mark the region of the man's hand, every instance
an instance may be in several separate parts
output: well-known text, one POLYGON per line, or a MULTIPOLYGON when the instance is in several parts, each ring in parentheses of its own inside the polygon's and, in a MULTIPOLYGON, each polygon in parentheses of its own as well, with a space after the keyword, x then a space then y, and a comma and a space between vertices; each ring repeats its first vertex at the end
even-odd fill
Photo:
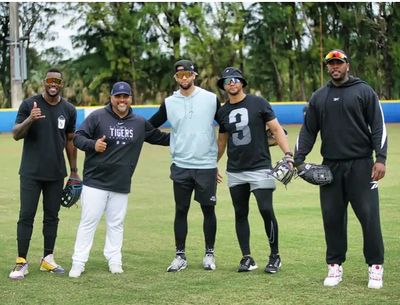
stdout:
POLYGON ((223 181, 223 177, 224 176, 220 175, 218 168, 217 170, 217 183, 221 183, 223 181))
POLYGON ((373 167, 372 170, 371 177, 373 181, 378 181, 384 177, 385 175, 385 171, 386 171, 384 163, 376 162, 373 167))
POLYGON ((36 101, 34 101, 32 110, 31 111, 29 118, 29 120, 33 122, 37 120, 45 118, 45 115, 42 115, 41 110, 37 105, 36 101))
POLYGON ((81 179, 78 173, 76 172, 71 171, 70 176, 70 178, 78 179, 81 180, 81 179))
POLYGON ((105 151, 107 147, 107 143, 105 141, 106 137, 104 134, 103 137, 98 139, 95 144, 95 151, 98 152, 103 152, 105 151))

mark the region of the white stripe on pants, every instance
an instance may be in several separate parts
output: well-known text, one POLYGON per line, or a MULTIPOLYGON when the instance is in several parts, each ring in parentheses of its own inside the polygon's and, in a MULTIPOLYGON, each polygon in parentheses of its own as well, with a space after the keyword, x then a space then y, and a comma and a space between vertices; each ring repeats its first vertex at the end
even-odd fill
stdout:
POLYGON ((123 241, 123 226, 127 208, 128 194, 112 192, 90 187, 84 185, 82 190, 81 199, 81 217, 76 239, 74 253, 72 257, 73 263, 83 265, 87 262, 93 242, 95 232, 98 224, 104 212, 106 220, 106 239, 104 249, 104 255, 107 260, 109 265, 113 264, 122 265, 122 256, 121 252, 123 241))

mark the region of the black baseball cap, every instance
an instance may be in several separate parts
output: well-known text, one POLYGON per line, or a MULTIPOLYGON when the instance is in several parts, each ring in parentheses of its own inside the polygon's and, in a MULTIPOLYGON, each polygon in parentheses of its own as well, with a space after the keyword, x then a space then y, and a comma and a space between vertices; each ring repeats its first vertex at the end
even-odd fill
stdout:
POLYGON ((174 64, 175 72, 175 73, 181 71, 188 71, 193 72, 197 74, 195 71, 195 67, 193 62, 189 60, 188 60, 183 59, 178 61, 174 64))
POLYGON ((223 83, 226 78, 233 78, 231 77, 239 78, 241 81, 243 85, 243 87, 246 87, 247 86, 247 82, 243 75, 242 71, 240 69, 233 67, 228 67, 224 69, 220 78, 217 82, 218 87, 223 90, 224 90, 224 86, 223 83))
POLYGON ((348 57, 346 53, 342 50, 338 49, 334 49, 330 51, 329 51, 325 57, 324 59, 325 63, 328 63, 335 60, 343 62, 348 62, 348 57))

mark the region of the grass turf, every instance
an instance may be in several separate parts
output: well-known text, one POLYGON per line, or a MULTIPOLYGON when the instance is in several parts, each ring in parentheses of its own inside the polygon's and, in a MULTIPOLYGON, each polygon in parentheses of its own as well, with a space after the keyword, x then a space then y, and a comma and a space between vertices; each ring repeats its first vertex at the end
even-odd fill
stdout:
MULTIPOLYGON (((319 201, 318 188, 297 179, 288 186, 287 190, 280 184, 274 195, 274 206, 279 225, 279 243, 283 265, 279 274, 271 275, 263 272, 269 252, 262 221, 252 196, 249 219, 251 228, 251 250, 260 269, 247 273, 237 273, 236 269, 241 256, 234 229, 234 216, 226 180, 218 187, 218 202, 216 210, 218 222, 216 249, 217 271, 203 271, 201 263, 204 249, 201 209, 193 200, 189 214, 189 229, 187 244, 188 269, 178 273, 167 273, 166 269, 174 255, 173 219, 174 215, 174 206, 171 181, 169 177, 170 158, 168 148, 145 144, 133 181, 125 227, 123 258, 125 274, 117 275, 110 274, 102 252, 105 236, 104 218, 98 227, 86 272, 78 279, 39 272, 39 261, 42 254, 43 240, 41 233, 42 207, 40 202, 36 217, 29 255, 30 273, 25 280, 17 282, 9 280, 8 275, 16 258, 16 224, 19 207, 19 183, 18 170, 23 141, 15 142, 9 133, 0 135, 0 271, 0 304, 161 304, 376 304, 400 304, 399 266, 400 260, 400 205, 399 173, 400 163, 400 124, 392 124, 388 126, 389 148, 386 176, 380 184, 381 221, 385 245, 385 263, 384 286, 381 290, 367 289, 367 269, 362 253, 362 239, 360 225, 349 206, 348 242, 349 246, 343 281, 337 288, 327 288, 321 285, 326 274, 325 255, 325 245, 319 201)), ((55 253, 56 261, 69 271, 80 212, 80 208, 61 209, 59 230, 55 253)), ((300 125, 286 126, 293 147, 300 125)), ((321 162, 317 146, 307 160, 315 162, 321 162)), ((282 156, 278 148, 272 148, 273 161, 277 161, 282 156)), ((224 173, 226 160, 224 156, 219 165, 220 172, 224 173)), ((82 170, 83 153, 79 151, 79 163, 82 170)))

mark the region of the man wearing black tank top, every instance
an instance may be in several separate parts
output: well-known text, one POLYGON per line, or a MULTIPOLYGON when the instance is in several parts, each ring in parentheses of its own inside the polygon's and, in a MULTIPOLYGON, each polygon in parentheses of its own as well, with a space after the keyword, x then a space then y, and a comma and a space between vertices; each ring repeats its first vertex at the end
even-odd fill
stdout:
POLYGON ((266 128, 269 128, 286 158, 292 160, 292 155, 287 138, 270 105, 264 98, 244 93, 243 88, 248 84, 241 71, 237 68, 229 67, 224 69, 221 77, 218 81, 219 88, 224 89, 230 99, 220 109, 217 114, 220 125, 220 131, 218 139, 218 160, 221 158, 227 145, 227 170, 228 184, 235 212, 235 220, 236 232, 242 254, 242 258, 239 265, 238 272, 244 272, 253 270, 257 268, 255 261, 251 255, 250 246, 250 231, 248 219, 250 194, 253 193, 256 199, 259 211, 262 217, 271 252, 264 271, 268 273, 277 273, 281 266, 278 244, 278 225, 273 208, 273 192, 276 186, 274 178, 270 175, 271 163, 271 158, 269 150, 266 128))

